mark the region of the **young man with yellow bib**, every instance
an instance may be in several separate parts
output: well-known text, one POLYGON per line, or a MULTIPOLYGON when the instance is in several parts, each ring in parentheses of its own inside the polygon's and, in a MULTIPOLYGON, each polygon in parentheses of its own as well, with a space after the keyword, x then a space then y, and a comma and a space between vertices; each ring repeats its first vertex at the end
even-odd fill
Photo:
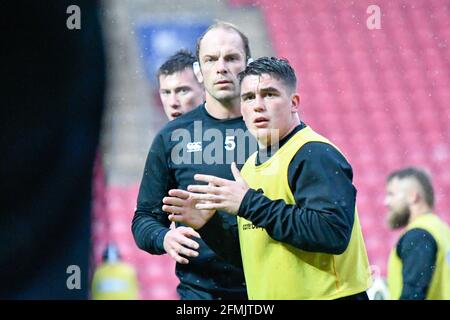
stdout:
POLYGON ((208 185, 192 185, 187 187, 202 213, 195 216, 185 212, 169 215, 170 220, 183 222, 198 230, 204 240, 220 255, 238 265, 243 264, 249 299, 367 299, 366 291, 371 284, 368 260, 356 208, 356 190, 352 183, 352 168, 340 151, 328 140, 300 121, 297 111, 300 99, 296 91, 296 79, 295 72, 286 60, 264 57, 253 62, 240 74, 241 90, 241 111, 248 129, 258 140, 259 150, 248 159, 240 173, 232 163, 234 181, 207 175, 194 175, 196 180, 208 183, 208 185), (238 230, 224 221, 214 210, 219 210, 238 216, 238 230), (240 246, 230 247, 224 239, 238 236, 240 246))
POLYGON ((434 201, 434 193, 430 179, 423 170, 411 167, 392 172, 387 179, 387 191, 385 199, 385 203, 389 211, 388 222, 390 229, 406 228, 390 255, 388 267, 388 285, 391 299, 414 300, 430 299, 435 300, 450 300, 450 229, 446 223, 433 213, 434 201))

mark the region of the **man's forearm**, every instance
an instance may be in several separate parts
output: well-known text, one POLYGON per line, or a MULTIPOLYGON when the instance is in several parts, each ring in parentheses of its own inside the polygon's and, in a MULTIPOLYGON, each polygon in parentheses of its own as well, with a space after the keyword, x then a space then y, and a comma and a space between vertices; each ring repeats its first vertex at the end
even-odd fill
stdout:
POLYGON ((137 209, 132 222, 132 231, 135 241, 139 248, 152 254, 164 254, 165 252, 163 244, 165 234, 169 231, 169 223, 167 219, 164 220, 160 214, 137 209))
POLYGON ((345 251, 350 237, 353 221, 346 223, 344 219, 339 219, 340 216, 346 214, 341 212, 337 213, 319 212, 321 211, 300 208, 296 205, 288 205, 282 200, 271 200, 264 195, 261 190, 257 191, 251 189, 245 196, 238 213, 238 215, 252 222, 256 226, 265 228, 268 234, 275 240, 289 244, 297 248, 307 251, 322 252, 332 254, 339 254, 345 251))

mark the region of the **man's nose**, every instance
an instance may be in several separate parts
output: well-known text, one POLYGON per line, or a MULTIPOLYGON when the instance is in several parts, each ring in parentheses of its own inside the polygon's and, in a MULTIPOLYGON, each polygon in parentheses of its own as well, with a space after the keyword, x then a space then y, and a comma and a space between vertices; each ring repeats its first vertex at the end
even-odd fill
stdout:
POLYGON ((221 58, 220 57, 217 61, 216 68, 217 68, 217 72, 223 74, 228 72, 227 65, 225 59, 221 58))
POLYGON ((265 110, 265 108, 264 99, 263 99, 257 95, 254 102, 253 108, 255 112, 261 112, 265 110))
POLYGON ((170 107, 175 108, 173 109, 177 109, 180 106, 178 98, 176 94, 175 93, 171 93, 169 96, 168 100, 170 107))

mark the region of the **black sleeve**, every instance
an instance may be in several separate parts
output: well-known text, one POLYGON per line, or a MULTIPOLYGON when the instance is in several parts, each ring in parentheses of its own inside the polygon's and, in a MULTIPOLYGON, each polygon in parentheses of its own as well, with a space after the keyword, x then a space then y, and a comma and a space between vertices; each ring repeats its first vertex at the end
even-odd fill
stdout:
POLYGON ((422 229, 412 229, 405 233, 400 240, 397 246, 397 253, 402 262, 402 268, 403 286, 400 300, 424 300, 426 296, 436 264, 437 245, 432 235, 428 232, 422 229))
POLYGON ((139 248, 153 254, 161 254, 165 253, 163 245, 164 237, 169 230, 170 223, 166 213, 162 211, 162 200, 167 194, 171 187, 170 182, 174 180, 170 178, 170 174, 165 152, 164 144, 161 133, 154 139, 147 158, 137 201, 137 206, 132 223, 132 230, 135 241, 139 248))
POLYGON ((202 228, 198 230, 202 238, 205 242, 216 254, 236 266, 242 268, 242 261, 239 242, 237 220, 226 217, 227 213, 218 211, 202 228))
POLYGON ((301 148, 290 163, 288 171, 288 180, 296 202, 294 205, 288 205, 282 200, 271 200, 265 196, 261 190, 249 190, 245 196, 239 210, 238 215, 244 217, 258 227, 263 227, 273 239, 284 242, 303 250, 313 252, 320 252, 332 254, 342 254, 346 249, 350 239, 354 218, 356 191, 352 183, 353 172, 350 165, 340 153, 333 146, 319 142, 310 142, 301 148))

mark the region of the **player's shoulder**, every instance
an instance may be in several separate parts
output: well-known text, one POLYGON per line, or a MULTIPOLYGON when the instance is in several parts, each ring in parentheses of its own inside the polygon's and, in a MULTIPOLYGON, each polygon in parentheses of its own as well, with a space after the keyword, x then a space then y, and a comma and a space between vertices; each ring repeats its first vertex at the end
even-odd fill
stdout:
POLYGON ((436 246, 436 241, 431 233, 424 229, 420 228, 413 228, 406 231, 400 238, 397 244, 397 251, 400 257, 404 251, 408 251, 417 247, 424 248, 430 248, 430 250, 436 246))
POLYGON ((430 232, 424 229, 419 227, 415 227, 410 229, 404 233, 400 239, 400 241, 410 243, 418 242, 423 241, 430 241, 434 240, 434 238, 430 232))
POLYGON ((342 157, 341 153, 331 144, 326 142, 318 141, 310 141, 301 146, 303 147, 299 149, 298 153, 308 159, 312 157, 315 158, 317 157, 330 158, 342 157))
POLYGON ((351 164, 347 160, 343 154, 335 147, 331 144, 325 142, 319 141, 310 141, 305 144, 299 149, 294 157, 293 161, 300 166, 300 164, 306 164, 310 167, 316 170, 321 170, 325 168, 335 171, 339 168, 347 171, 350 178, 352 178, 353 174, 353 170, 351 164))

